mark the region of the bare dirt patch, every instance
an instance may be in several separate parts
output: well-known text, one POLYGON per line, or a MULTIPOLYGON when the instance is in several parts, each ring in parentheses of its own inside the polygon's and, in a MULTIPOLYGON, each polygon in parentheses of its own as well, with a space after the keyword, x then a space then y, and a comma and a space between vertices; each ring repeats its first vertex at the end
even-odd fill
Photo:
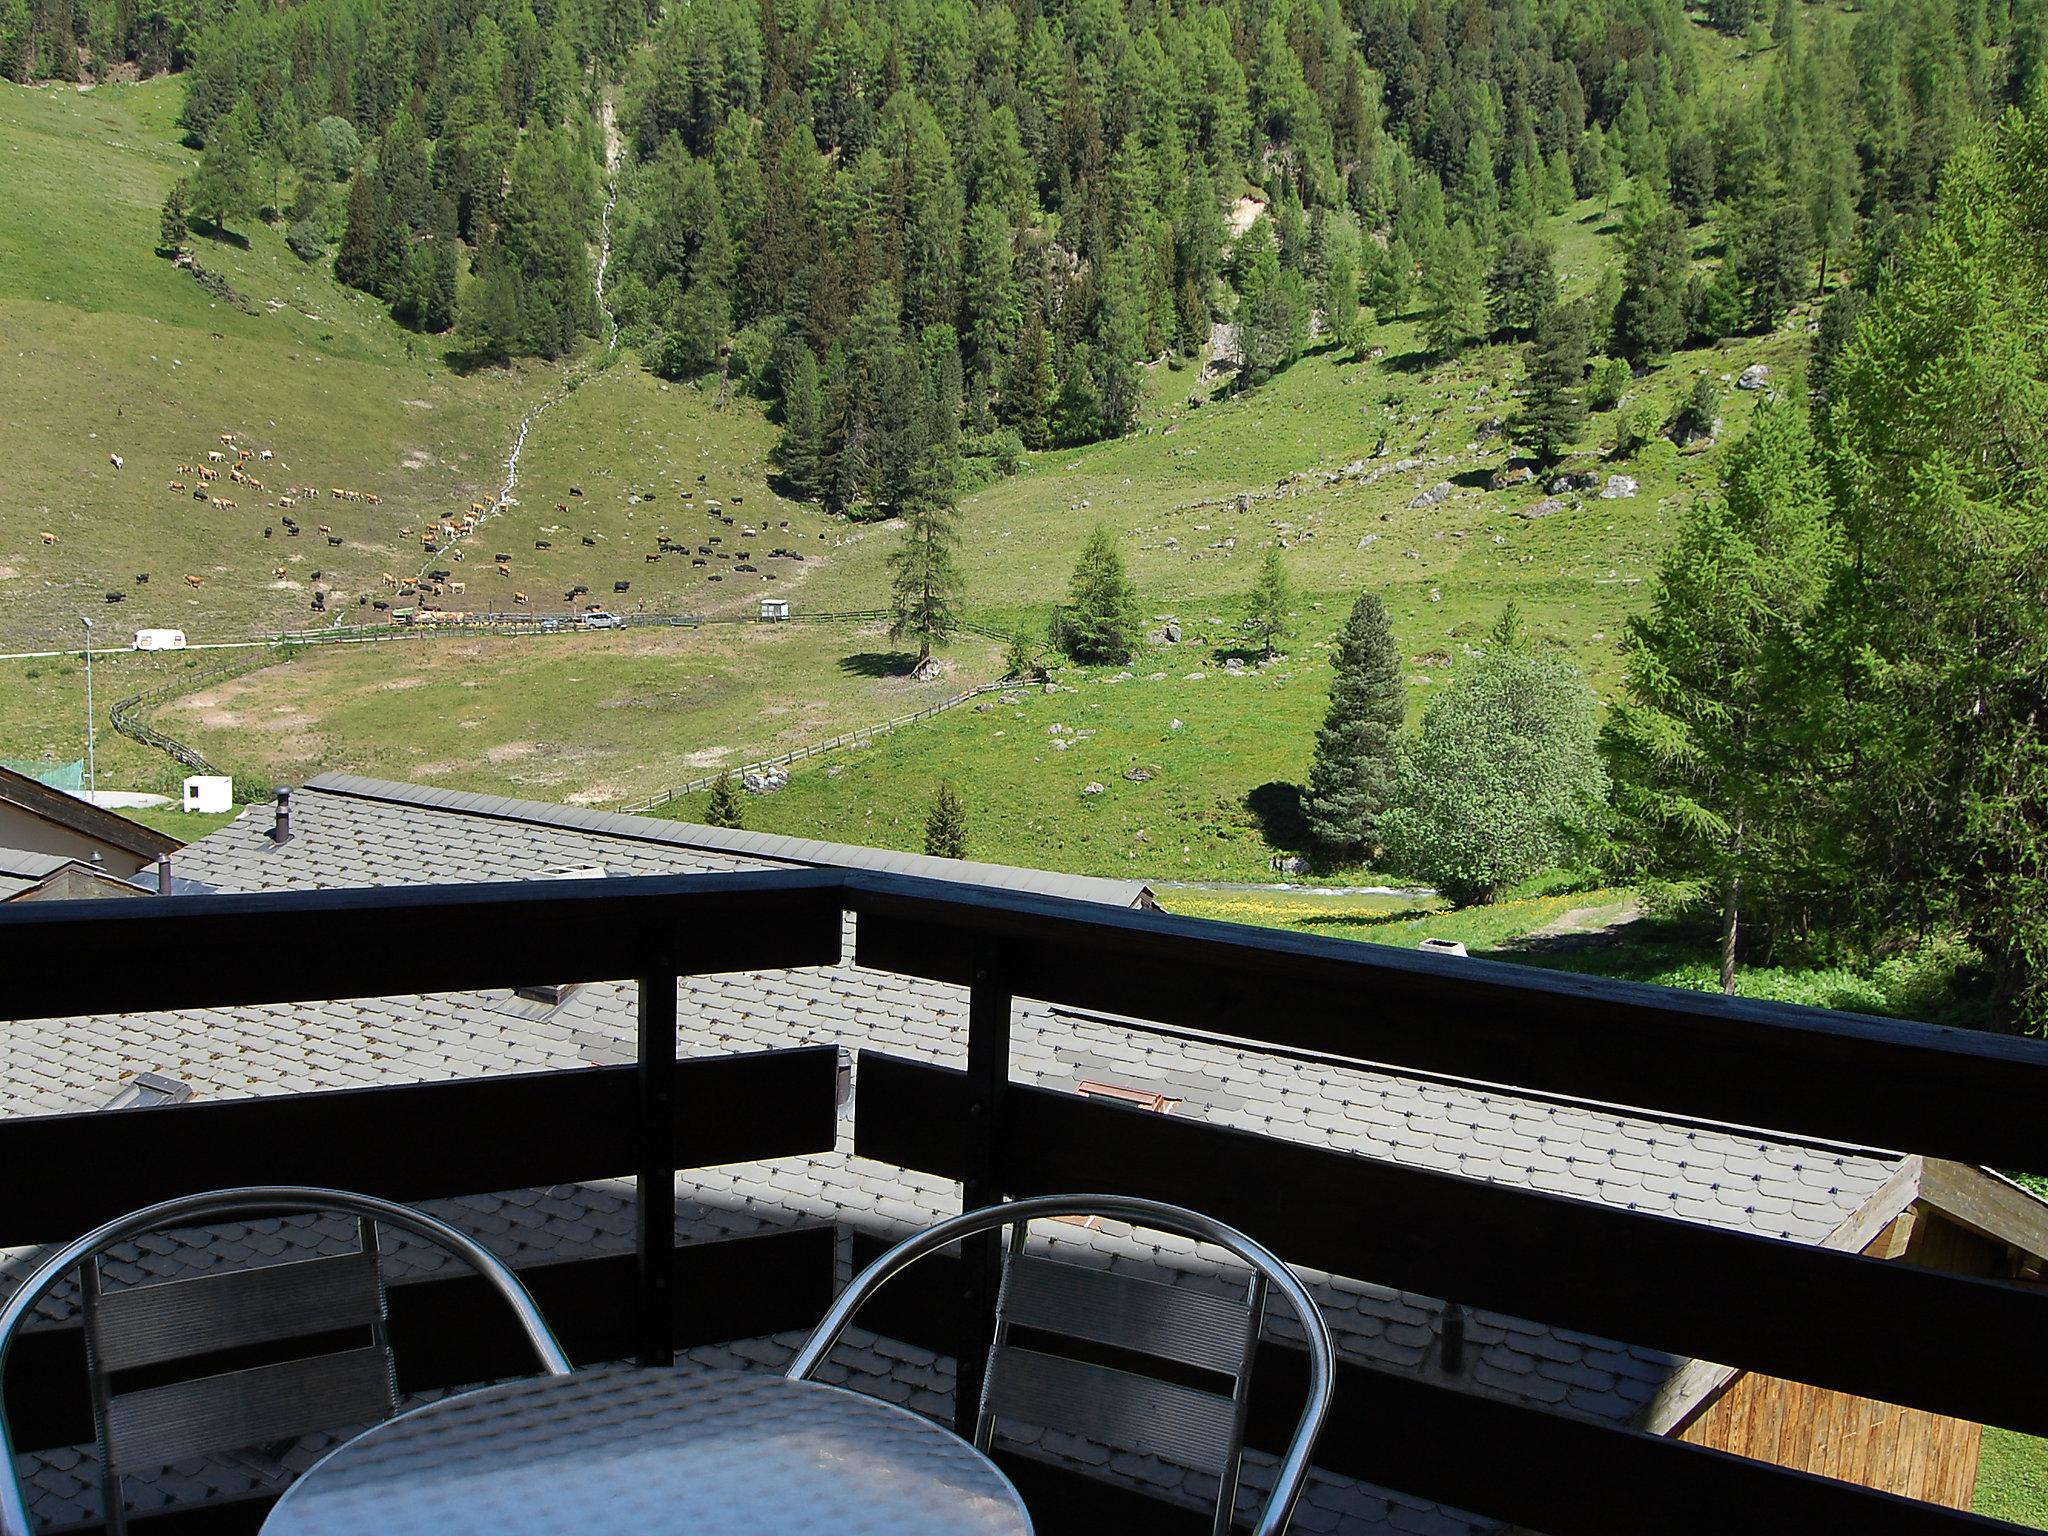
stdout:
POLYGON ((495 765, 519 761, 532 757, 544 750, 539 743, 528 741, 514 741, 494 745, 487 749, 484 755, 487 762, 495 765))

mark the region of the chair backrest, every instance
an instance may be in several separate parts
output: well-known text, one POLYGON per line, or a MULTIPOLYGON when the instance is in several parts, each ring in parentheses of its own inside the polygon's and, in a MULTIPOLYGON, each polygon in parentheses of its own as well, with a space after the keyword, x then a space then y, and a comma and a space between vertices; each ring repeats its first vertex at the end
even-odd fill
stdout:
MULTIPOLYGON (((380 1221, 412 1232, 460 1256, 506 1299, 546 1372, 566 1375, 570 1365, 522 1284, 501 1261, 452 1226, 408 1207, 348 1192, 297 1186, 263 1186, 182 1197, 118 1218, 44 1259, 0 1310, 0 1373, 15 1333, 42 1297, 72 1271, 78 1272, 107 1530, 114 1536, 126 1531, 121 1467, 158 1467, 206 1453, 297 1439, 319 1429, 373 1422, 395 1411, 396 1394, 376 1225, 380 1221), (100 1263, 108 1248, 151 1232, 246 1216, 331 1212, 355 1217, 359 1245, 353 1252, 105 1290, 100 1263)), ((4 1418, 0 1419, 0 1536, 28 1536, 28 1518, 4 1418)))
POLYGON ((1326 1324, 1301 1282, 1270 1252, 1234 1228, 1182 1207, 1116 1196, 1062 1195, 1024 1199, 963 1214, 898 1243, 854 1279, 786 1370, 793 1379, 811 1376, 871 1292, 907 1265, 959 1239, 1003 1227, 1011 1229, 974 1441, 987 1451, 1003 1418, 1063 1429, 1203 1471, 1219 1478, 1214 1531, 1228 1531, 1235 1500, 1250 1376, 1269 1288, 1286 1296, 1307 1336, 1311 1370, 1308 1400, 1256 1529, 1264 1536, 1283 1531, 1298 1499, 1330 1398, 1333 1354, 1326 1324), (1034 1255, 1024 1247, 1031 1220, 1095 1215, 1223 1246, 1248 1266, 1243 1295, 1226 1296, 1034 1255), (1152 1361, 1168 1367, 1156 1376, 1140 1368, 1152 1361), (1092 1345, 1115 1361, 1086 1358, 1092 1345))

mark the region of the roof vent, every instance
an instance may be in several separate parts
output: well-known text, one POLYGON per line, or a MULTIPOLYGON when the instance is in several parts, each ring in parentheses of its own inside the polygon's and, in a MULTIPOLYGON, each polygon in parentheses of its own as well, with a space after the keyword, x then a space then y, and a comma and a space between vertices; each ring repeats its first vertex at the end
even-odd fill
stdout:
POLYGON ((274 790, 275 822, 270 835, 273 843, 281 845, 291 840, 292 836, 290 822, 291 788, 280 785, 274 790))
POLYGON ((1168 1114, 1180 1100, 1158 1092, 1093 1081, 1083 1081, 1076 1088, 1077 1094, 1083 1097, 1104 1099, 1155 1113, 1168 1114))
POLYGON ((181 1080, 153 1072, 141 1072, 123 1085, 104 1107, 110 1110, 159 1107, 186 1102, 193 1097, 193 1087, 181 1080))

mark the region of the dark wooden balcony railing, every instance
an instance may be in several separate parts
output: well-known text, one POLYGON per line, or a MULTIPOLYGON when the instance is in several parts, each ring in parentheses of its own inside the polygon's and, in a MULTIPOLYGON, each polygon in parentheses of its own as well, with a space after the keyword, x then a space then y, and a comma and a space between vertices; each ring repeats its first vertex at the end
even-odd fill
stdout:
MULTIPOLYGON (((2048 1434, 2048 1294, 1432 1172, 1009 1082, 1010 1003, 1020 996, 1213 1032, 1240 1046, 1313 1053, 2000 1167, 2047 1170, 2048 1045, 1750 1002, 890 876, 804 871, 0 908, 0 1019, 361 997, 523 984, 537 977, 639 980, 641 1050, 638 1065, 186 1105, 171 1113, 0 1119, 0 1247, 51 1240, 172 1192, 263 1180, 331 1183, 407 1200, 633 1175, 642 1200, 635 1256, 546 1264, 527 1272, 576 1359, 665 1358, 676 1345, 808 1326, 832 1286, 832 1235, 821 1226, 676 1249, 668 1218, 677 1170, 831 1149, 837 1053, 830 1046, 676 1062, 667 1056, 679 975, 833 964, 841 958, 842 913, 855 912, 858 963, 969 989, 965 1069, 862 1052, 854 1140, 860 1155, 964 1181, 966 1202, 1080 1187, 1182 1201, 1232 1220, 1296 1264, 1969 1420, 2048 1434)), ((1343 1368, 1319 1462, 1330 1470, 1558 1536, 1775 1529, 1943 1532, 2014 1527, 1722 1453, 1355 1365, 1343 1368)), ((501 1341, 461 1279, 397 1287, 392 1322, 410 1385, 473 1379, 501 1341)), ((880 1317, 891 1333, 973 1360, 992 1270, 986 1246, 951 1268, 912 1272, 880 1317)), ((90 1436, 75 1331, 24 1340, 5 1388, 24 1450, 90 1436)), ((1262 1350, 1250 1443, 1273 1443, 1299 1400, 1300 1358, 1271 1343, 1262 1350)), ((1167 1509, 1105 1493, 1123 1522, 1175 1528, 1167 1509)))

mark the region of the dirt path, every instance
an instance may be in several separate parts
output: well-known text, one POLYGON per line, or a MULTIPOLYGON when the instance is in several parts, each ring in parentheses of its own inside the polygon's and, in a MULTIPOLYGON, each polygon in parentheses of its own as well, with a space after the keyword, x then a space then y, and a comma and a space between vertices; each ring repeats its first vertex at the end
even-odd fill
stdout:
POLYGON ((1539 946, 1552 950, 1568 947, 1590 947, 1614 939, 1625 928, 1643 916, 1644 909, 1639 897, 1629 895, 1618 900, 1600 905, 1572 909, 1507 943, 1504 948, 1539 946))

